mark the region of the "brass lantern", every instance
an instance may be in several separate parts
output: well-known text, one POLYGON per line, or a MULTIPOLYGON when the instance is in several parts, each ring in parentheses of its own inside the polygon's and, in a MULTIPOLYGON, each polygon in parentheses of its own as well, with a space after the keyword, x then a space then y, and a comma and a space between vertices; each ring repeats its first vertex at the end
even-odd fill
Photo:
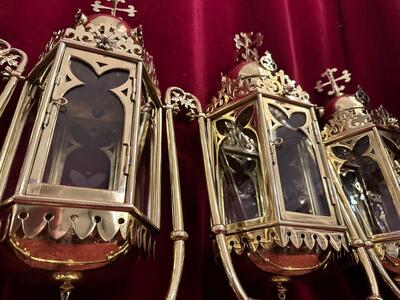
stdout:
POLYGON ((339 86, 338 82, 342 80, 346 82, 350 81, 350 73, 345 69, 341 75, 335 78, 336 67, 325 71, 322 76, 328 78, 326 82, 319 81, 315 88, 321 92, 325 86, 330 87, 328 94, 335 96, 325 104, 324 117, 326 121, 322 134, 336 186, 348 215, 352 216, 352 223, 358 234, 361 241, 358 246, 366 248, 372 260, 386 282, 395 294, 400 298, 400 291, 392 279, 399 281, 400 277, 400 253, 400 203, 399 172, 400 126, 398 120, 381 106, 377 109, 369 109, 369 98, 361 88, 353 95, 343 94, 344 86, 339 86))
MULTIPOLYGON (((39 61, 27 77, 7 136, 1 151, 0 186, 1 212, 4 236, 20 259, 31 267, 45 269, 53 272, 53 278, 62 281, 61 292, 62 299, 67 299, 73 287, 71 283, 81 277, 80 271, 98 268, 106 265, 133 247, 143 256, 153 253, 154 239, 160 230, 161 158, 162 110, 164 106, 160 99, 160 93, 152 58, 144 48, 141 27, 133 29, 123 20, 115 16, 117 12, 124 12, 133 17, 136 11, 131 4, 126 8, 117 7, 120 0, 114 0, 113 7, 104 6, 98 0, 92 5, 95 12, 110 10, 112 15, 100 13, 88 17, 78 10, 72 27, 54 33, 39 61), (35 119, 19 178, 16 184, 9 180, 9 173, 17 171, 11 168, 28 115, 32 113, 35 119), (12 191, 9 196, 5 191, 12 191)), ((174 232, 170 236, 175 241, 174 268, 170 288, 166 299, 175 299, 183 265, 184 241, 188 236, 183 230, 178 174, 173 127, 167 126, 169 140, 174 232)))
POLYGON ((277 287, 280 299, 284 299, 286 290, 284 284, 290 277, 306 274, 322 268, 338 253, 347 250, 346 229, 342 223, 342 217, 336 204, 324 157, 324 151, 314 110, 315 106, 309 102, 309 95, 282 71, 278 69, 269 52, 259 59, 256 47, 262 44, 262 34, 240 33, 235 36, 238 64, 228 76, 222 75, 221 89, 208 107, 206 113, 202 113, 199 103, 195 108, 198 117, 211 212, 212 229, 227 276, 238 299, 249 299, 241 285, 235 272, 230 253, 247 256, 253 264, 263 271, 270 273, 277 287))

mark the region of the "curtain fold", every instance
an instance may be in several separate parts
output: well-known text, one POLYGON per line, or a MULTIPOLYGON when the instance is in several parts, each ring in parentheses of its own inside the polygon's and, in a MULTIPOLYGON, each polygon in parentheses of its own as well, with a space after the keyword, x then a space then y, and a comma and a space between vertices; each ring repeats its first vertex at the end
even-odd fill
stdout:
MULTIPOLYGON (((382 104, 395 114, 400 114, 399 94, 400 46, 400 0, 246 0, 132 0, 125 4, 133 4, 138 12, 134 19, 123 17, 133 26, 143 24, 145 46, 154 57, 162 92, 169 86, 176 85, 198 96, 204 108, 220 87, 220 72, 227 73, 235 66, 233 35, 241 31, 262 32, 265 41, 259 51, 260 56, 268 49, 279 66, 309 93, 313 102, 322 105, 328 98, 315 92, 314 86, 321 73, 328 67, 348 68, 353 75, 346 91, 352 94, 359 83, 370 96, 373 106, 382 104)), ((213 246, 210 238, 208 201, 203 171, 199 138, 195 122, 190 123, 180 120, 177 124, 177 143, 180 168, 185 227, 190 236, 187 244, 185 266, 178 299, 187 300, 235 299, 222 268, 214 259, 213 246)), ((163 208, 162 233, 157 240, 155 258, 135 262, 128 254, 100 272, 88 272, 88 276, 72 295, 72 300, 95 299, 131 299, 150 300, 163 299, 167 291, 172 264, 172 243, 168 237, 171 230, 169 192, 168 162, 164 146, 163 173, 163 208)), ((89 0, 6 1, 0 0, 0 37, 29 54, 29 69, 33 66, 53 31, 70 26, 78 7, 86 14, 92 13, 89 0)), ((335 264, 316 275, 296 280, 291 283, 288 299, 361 299, 367 297, 368 290, 364 274, 357 268, 344 271, 335 264)), ((56 299, 58 291, 54 283, 46 280, 46 275, 39 271, 29 271, 2 245, 0 249, 0 299, 9 300, 18 299, 56 299)), ((268 281, 257 283, 250 277, 242 281, 252 297, 263 299, 275 299, 274 291, 268 281)), ((10 111, 0 123, 0 139, 4 134, 11 116, 10 111)), ((388 293, 386 299, 393 299, 392 294, 388 293)))

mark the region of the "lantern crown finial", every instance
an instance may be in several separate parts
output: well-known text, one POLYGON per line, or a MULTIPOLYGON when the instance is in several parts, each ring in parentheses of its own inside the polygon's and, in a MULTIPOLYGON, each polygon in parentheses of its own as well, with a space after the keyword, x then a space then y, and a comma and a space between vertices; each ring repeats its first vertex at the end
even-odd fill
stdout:
POLYGON ((125 0, 107 0, 108 2, 112 2, 114 6, 110 7, 101 4, 101 1, 96 1, 92 4, 90 5, 93 7, 93 11, 98 12, 103 9, 108 10, 110 10, 112 16, 116 16, 117 11, 118 12, 125 12, 130 17, 134 17, 136 12, 137 12, 133 5, 128 5, 128 7, 126 8, 118 8, 118 4, 121 3, 125 3, 125 0))
POLYGON ((239 62, 243 60, 246 61, 255 61, 259 59, 257 48, 261 47, 263 40, 263 35, 260 33, 247 32, 249 33, 240 32, 239 34, 236 34, 234 38, 236 50, 236 60, 239 62))
POLYGON ((321 77, 327 77, 328 81, 323 83, 320 79, 316 84, 315 88, 318 92, 322 92, 325 86, 331 86, 331 90, 328 91, 328 95, 334 95, 339 96, 343 95, 342 91, 344 90, 345 86, 343 85, 338 85, 337 81, 341 81, 344 80, 344 82, 349 82, 351 79, 351 74, 348 70, 344 70, 342 71, 342 75, 336 78, 334 77, 334 73, 337 72, 337 68, 328 68, 325 72, 321 74, 321 77))

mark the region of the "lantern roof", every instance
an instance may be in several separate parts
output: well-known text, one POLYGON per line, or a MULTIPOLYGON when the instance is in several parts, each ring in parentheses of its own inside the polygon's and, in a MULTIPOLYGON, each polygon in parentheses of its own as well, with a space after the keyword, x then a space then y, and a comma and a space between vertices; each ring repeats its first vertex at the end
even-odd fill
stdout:
POLYGON ((382 106, 377 109, 370 109, 369 105, 370 99, 364 90, 359 86, 357 91, 353 94, 347 94, 343 93, 345 86, 337 83, 341 81, 350 82, 351 78, 351 73, 347 70, 342 71, 341 75, 335 78, 334 73, 337 72, 337 68, 329 68, 320 76, 329 79, 325 82, 319 80, 316 84, 315 89, 319 92, 323 91, 325 87, 329 87, 327 94, 334 97, 325 104, 323 118, 326 122, 322 134, 324 140, 333 138, 345 133, 350 130, 354 130, 363 127, 376 125, 383 128, 393 130, 400 130, 400 126, 397 118, 393 116, 382 106))
POLYGON ((112 14, 98 13, 87 16, 80 10, 76 13, 73 23, 70 27, 53 32, 51 39, 47 44, 44 51, 40 56, 38 66, 44 59, 62 40, 82 44, 112 53, 126 55, 130 56, 135 59, 142 60, 145 69, 156 90, 159 97, 160 95, 159 85, 155 68, 153 58, 144 47, 143 33, 141 25, 133 28, 122 18, 116 16, 117 12, 124 12, 130 17, 134 16, 136 12, 135 8, 131 4, 126 8, 119 8, 118 3, 125 3, 125 0, 107 0, 113 2, 113 7, 102 5, 100 1, 95 1, 92 5, 94 11, 99 12, 102 10, 108 10, 112 14))
POLYGON ((238 101, 254 91, 262 92, 276 96, 285 97, 302 102, 309 103, 309 95, 295 81, 290 79, 283 70, 279 70, 269 51, 266 51, 262 57, 259 57, 257 48, 262 45, 263 38, 263 34, 253 32, 245 33, 242 32, 235 35, 236 57, 238 63, 231 71, 228 75, 221 74, 221 88, 215 98, 214 96, 207 108, 207 113, 213 113, 228 104, 238 101))

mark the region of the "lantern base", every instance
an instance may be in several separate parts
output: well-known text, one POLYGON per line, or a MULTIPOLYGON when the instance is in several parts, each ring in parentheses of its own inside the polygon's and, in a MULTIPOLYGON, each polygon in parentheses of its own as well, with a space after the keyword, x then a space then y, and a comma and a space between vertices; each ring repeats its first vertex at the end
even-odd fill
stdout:
POLYGON ((63 271, 54 273, 53 274, 52 276, 55 280, 63 282, 60 286, 60 300, 69 300, 69 297, 73 289, 75 288, 72 282, 76 282, 82 278, 82 273, 78 272, 61 272, 63 271))
POLYGON ((275 284, 277 292, 278 299, 281 300, 285 300, 287 291, 286 283, 290 281, 290 278, 286 276, 275 276, 271 279, 274 284, 275 284))

